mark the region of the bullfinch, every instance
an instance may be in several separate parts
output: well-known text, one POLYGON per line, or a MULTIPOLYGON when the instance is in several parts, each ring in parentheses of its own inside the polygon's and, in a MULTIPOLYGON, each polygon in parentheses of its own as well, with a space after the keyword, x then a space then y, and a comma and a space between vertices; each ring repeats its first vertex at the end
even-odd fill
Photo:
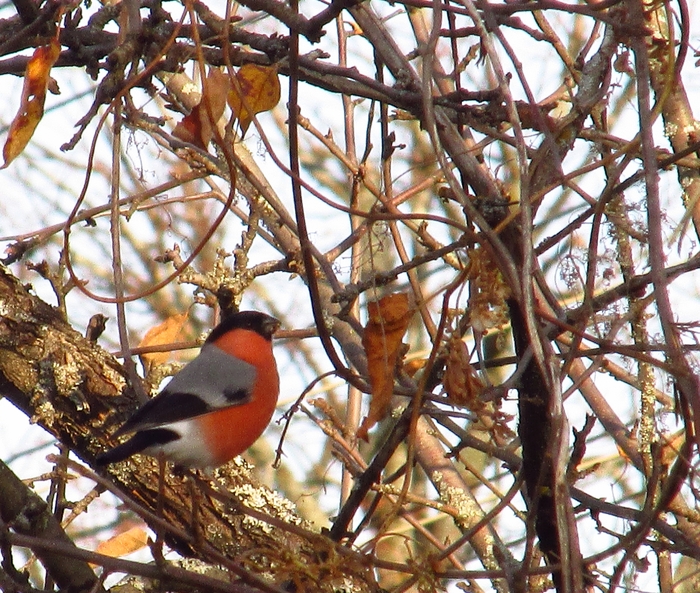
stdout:
POLYGON ((261 312, 246 311, 229 314, 210 334, 197 357, 185 366, 158 395, 142 406, 113 436, 134 433, 129 440, 98 456, 97 464, 104 465, 121 461, 137 453, 163 457, 182 467, 210 468, 220 466, 242 453, 256 441, 270 422, 279 395, 279 377, 272 349, 272 337, 281 324, 278 320, 261 312))

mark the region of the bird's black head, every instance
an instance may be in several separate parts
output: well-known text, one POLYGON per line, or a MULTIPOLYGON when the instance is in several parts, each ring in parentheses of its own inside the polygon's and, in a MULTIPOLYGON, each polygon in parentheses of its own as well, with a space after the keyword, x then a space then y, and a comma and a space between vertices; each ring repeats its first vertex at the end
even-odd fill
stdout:
POLYGON ((275 318, 263 313, 255 311, 242 311, 227 315, 211 332, 206 341, 207 343, 215 341, 219 337, 228 332, 235 329, 243 329, 254 331, 270 342, 273 335, 280 327, 280 321, 275 318))

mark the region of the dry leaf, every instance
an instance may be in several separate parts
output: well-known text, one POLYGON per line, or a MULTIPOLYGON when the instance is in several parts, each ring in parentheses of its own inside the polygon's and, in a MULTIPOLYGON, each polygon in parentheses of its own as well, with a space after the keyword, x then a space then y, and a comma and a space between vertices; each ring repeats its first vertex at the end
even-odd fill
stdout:
POLYGON ((200 101, 182 121, 177 124, 173 132, 174 136, 184 141, 195 145, 206 150, 214 135, 213 131, 224 112, 228 93, 230 88, 230 83, 227 75, 217 68, 212 68, 205 81, 200 101))
POLYGON ((428 359, 424 358, 414 359, 406 362, 403 368, 406 373, 409 377, 414 378, 418 372, 424 368, 428 361, 428 359))
MULTIPOLYGON (((139 348, 143 348, 171 344, 176 342, 184 325, 189 315, 189 310, 187 312, 169 317, 162 323, 148 330, 146 334, 139 345, 139 348)), ((147 375, 153 366, 167 362, 170 352, 152 352, 142 354, 140 357, 147 375)))
POLYGON ((447 344, 448 349, 446 366, 443 381, 444 390, 453 404, 463 406, 476 413, 481 413, 485 406, 478 396, 484 391, 484 385, 471 364, 467 346, 458 336, 454 335, 449 340, 447 344))
POLYGON ((96 551, 101 554, 112 557, 121 557, 136 551, 146 546, 148 542, 148 533, 141 527, 134 527, 124 532, 120 533, 98 545, 96 551))
POLYGON ((368 416, 363 421, 357 433, 358 438, 368 440, 368 430, 387 415, 389 410, 393 393, 395 370, 397 363, 405 353, 402 340, 414 311, 410 306, 408 293, 396 293, 385 297, 376 302, 367 303, 369 318, 363 334, 362 343, 367 356, 369 377, 372 389, 372 394, 368 416))
POLYGON ((447 358, 445 372, 443 378, 443 388, 451 404, 458 406, 464 406, 476 415, 472 425, 476 430, 487 432, 493 443, 500 447, 515 436, 509 425, 514 417, 498 409, 496 401, 485 401, 481 398, 486 387, 470 362, 469 352, 466 344, 457 336, 453 334, 447 342, 447 358))
POLYGON ((46 93, 50 80, 50 71, 60 54, 61 46, 57 38, 53 38, 48 45, 38 47, 30 59, 26 68, 20 108, 11 124, 8 136, 3 149, 4 164, 1 168, 6 168, 26 147, 43 115, 46 93))
POLYGON ((475 331, 485 334, 489 329, 502 327, 508 323, 510 319, 506 300, 510 297, 510 292, 488 248, 481 247, 468 250, 469 264, 470 295, 468 307, 470 314, 470 322, 475 331))
POLYGON ((228 96, 228 103, 238 121, 242 134, 244 135, 253 119, 254 114, 270 110, 276 106, 280 100, 281 92, 277 66, 264 66, 253 64, 244 64, 236 74, 237 84, 233 84, 228 96))

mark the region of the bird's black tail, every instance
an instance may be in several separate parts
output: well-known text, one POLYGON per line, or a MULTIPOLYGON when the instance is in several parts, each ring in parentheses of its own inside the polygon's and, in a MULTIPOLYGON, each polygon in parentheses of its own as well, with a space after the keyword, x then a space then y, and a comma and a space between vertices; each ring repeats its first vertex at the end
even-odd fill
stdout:
POLYGON ((162 445, 180 438, 180 435, 175 431, 164 428, 155 428, 137 432, 126 442, 114 448, 99 455, 96 459, 96 465, 103 466, 122 461, 133 455, 144 451, 150 447, 157 445, 162 445))

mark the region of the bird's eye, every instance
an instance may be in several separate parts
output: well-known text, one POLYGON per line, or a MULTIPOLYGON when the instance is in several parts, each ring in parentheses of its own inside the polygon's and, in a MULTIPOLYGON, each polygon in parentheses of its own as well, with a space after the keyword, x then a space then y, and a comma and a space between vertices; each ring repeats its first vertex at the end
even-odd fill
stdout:
POLYGON ((248 399, 249 395, 248 390, 242 388, 238 388, 240 389, 230 390, 226 389, 223 391, 223 395, 226 400, 235 403, 248 399))

